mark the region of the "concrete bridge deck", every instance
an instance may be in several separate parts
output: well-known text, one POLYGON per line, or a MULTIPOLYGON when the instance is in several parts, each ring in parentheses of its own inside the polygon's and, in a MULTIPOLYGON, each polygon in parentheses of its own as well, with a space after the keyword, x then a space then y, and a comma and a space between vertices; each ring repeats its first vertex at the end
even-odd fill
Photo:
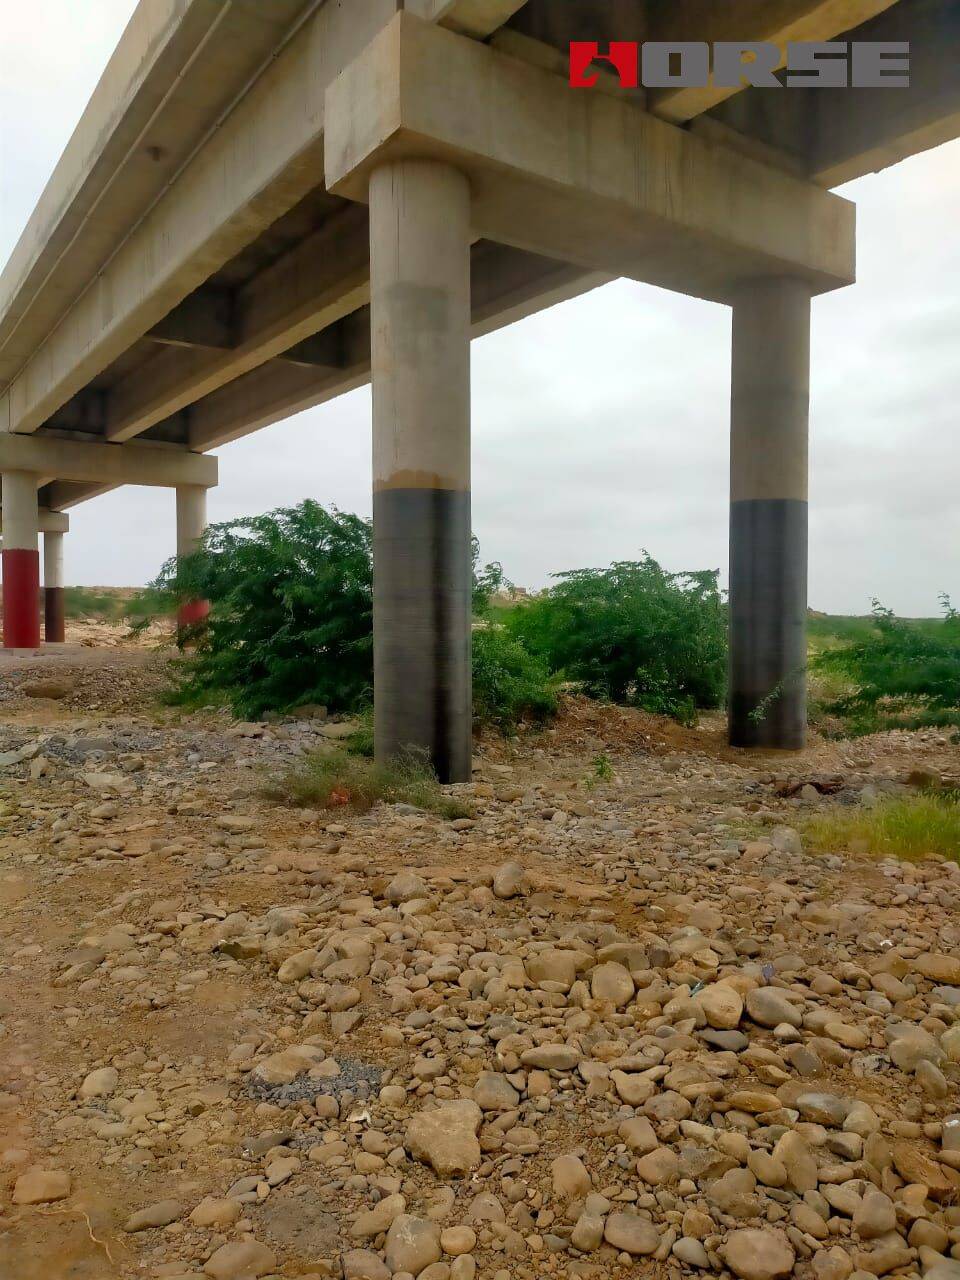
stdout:
POLYGON ((185 553, 204 529, 205 490, 217 480, 211 449, 374 379, 378 745, 418 740, 431 749, 442 775, 462 776, 469 753, 469 338, 623 275, 733 306, 732 549, 733 740, 797 745, 803 733, 802 627, 806 596, 806 434, 810 297, 855 280, 855 208, 829 188, 956 136, 960 129, 960 0, 496 0, 141 0, 0 279, 0 469, 3 473, 6 644, 36 644, 37 509, 62 512, 120 483, 161 484, 178 489, 178 549, 185 553), (578 40, 910 42, 910 88, 809 90, 677 85, 627 91, 602 63, 596 88, 577 91, 567 84, 569 42, 578 40), (771 710, 750 716, 777 689, 771 710))

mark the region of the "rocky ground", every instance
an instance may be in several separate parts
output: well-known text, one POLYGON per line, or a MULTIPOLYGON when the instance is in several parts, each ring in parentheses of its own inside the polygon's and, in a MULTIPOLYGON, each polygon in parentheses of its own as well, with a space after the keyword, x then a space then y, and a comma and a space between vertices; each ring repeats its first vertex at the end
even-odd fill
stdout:
POLYGON ((717 725, 692 733, 643 716, 571 704, 553 732, 482 744, 468 796, 476 817, 448 821, 395 805, 361 815, 280 809, 257 795, 266 772, 339 731, 321 720, 238 726, 214 711, 185 716, 156 708, 163 658, 122 647, 0 663, 0 1274, 10 1280, 233 1280, 269 1276, 390 1280, 518 1280, 693 1276, 960 1279, 960 865, 935 861, 906 865, 807 854, 799 832, 811 811, 903 788, 911 773, 960 774, 958 751, 941 733, 891 734, 777 759, 724 750, 717 725))

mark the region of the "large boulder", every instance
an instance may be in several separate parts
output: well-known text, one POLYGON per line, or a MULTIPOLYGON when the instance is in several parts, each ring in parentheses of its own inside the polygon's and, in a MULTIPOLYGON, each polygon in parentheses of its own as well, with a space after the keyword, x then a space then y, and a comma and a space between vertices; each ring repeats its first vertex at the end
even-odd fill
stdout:
POLYGON ((412 1157, 430 1165, 440 1177, 463 1177, 479 1166, 482 1157, 477 1134, 483 1116, 480 1107, 471 1100, 446 1101, 434 1108, 422 1111, 411 1119, 406 1130, 405 1145, 412 1157))

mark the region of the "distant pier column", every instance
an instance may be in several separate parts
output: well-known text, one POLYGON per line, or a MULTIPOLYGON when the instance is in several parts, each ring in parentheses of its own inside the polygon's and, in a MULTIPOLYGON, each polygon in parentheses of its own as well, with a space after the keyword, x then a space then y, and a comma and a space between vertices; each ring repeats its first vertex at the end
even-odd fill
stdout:
MULTIPOLYGON (((177 556, 183 558, 193 553, 199 545, 207 525, 207 488, 193 485, 176 487, 176 506, 177 556)), ((206 618, 209 612, 209 603, 205 600, 192 600, 181 605, 177 614, 177 623, 180 628, 194 625, 206 618)))
POLYGON ((43 561, 44 639, 46 644, 61 644, 65 642, 65 609, 63 564, 64 546, 64 535, 60 531, 48 531, 43 532, 43 561))
POLYGON ((3 538, 2 560, 3 644, 8 649, 36 649, 40 643, 38 519, 37 477, 29 472, 8 471, 2 474, 2 504, 3 538))
POLYGON ((734 746, 798 749, 804 745, 806 730, 807 499, 810 331, 810 288, 793 279, 771 278, 752 281, 742 287, 733 305, 731 445, 729 741, 734 746))
POLYGON ((371 308, 373 407, 374 672, 376 757, 384 761, 409 746, 427 752, 441 782, 469 781, 472 761, 470 431, 470 194, 467 179, 447 164, 407 159, 376 169, 370 178, 371 308))

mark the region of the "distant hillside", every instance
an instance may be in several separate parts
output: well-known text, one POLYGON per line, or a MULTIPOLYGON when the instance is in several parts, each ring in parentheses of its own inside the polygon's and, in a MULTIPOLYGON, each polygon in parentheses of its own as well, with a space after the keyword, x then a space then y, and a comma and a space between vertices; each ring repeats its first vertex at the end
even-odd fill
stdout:
POLYGON ((132 587, 84 586, 71 586, 65 588, 65 615, 69 620, 90 619, 104 621, 120 621, 124 618, 128 605, 139 593, 141 589, 132 587))

